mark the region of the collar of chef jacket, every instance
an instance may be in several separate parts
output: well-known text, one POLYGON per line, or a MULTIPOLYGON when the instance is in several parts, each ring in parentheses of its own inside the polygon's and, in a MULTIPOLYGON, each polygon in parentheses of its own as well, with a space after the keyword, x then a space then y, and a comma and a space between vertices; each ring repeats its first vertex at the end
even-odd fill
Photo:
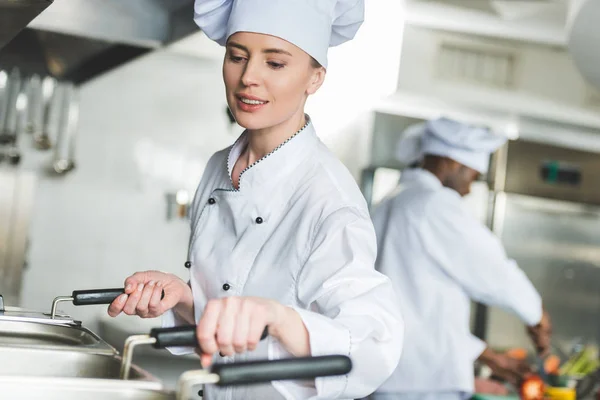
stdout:
POLYGON ((433 189, 442 187, 441 181, 434 174, 427 170, 420 168, 414 168, 402 171, 399 181, 399 185, 404 185, 412 183, 418 183, 423 186, 428 187, 433 189))
MULTIPOLYGON (((292 192, 297 183, 293 181, 285 182, 286 178, 293 171, 307 167, 319 139, 307 114, 305 126, 272 151, 249 166, 241 173, 238 192, 252 197, 258 200, 269 198, 271 189, 278 185, 282 185, 290 189, 285 192, 292 192)), ((232 146, 227 159, 227 172, 230 184, 233 188, 231 177, 234 166, 239 157, 246 147, 248 142, 248 133, 246 130, 232 146)))

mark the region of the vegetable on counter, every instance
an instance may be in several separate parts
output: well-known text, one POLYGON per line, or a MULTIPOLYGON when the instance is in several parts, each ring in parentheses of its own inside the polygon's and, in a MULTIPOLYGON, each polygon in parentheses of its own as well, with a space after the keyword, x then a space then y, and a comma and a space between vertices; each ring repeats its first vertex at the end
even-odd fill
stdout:
POLYGON ((522 382, 519 393, 522 400, 544 400, 545 389, 545 385, 543 381, 540 376, 536 375, 530 375, 522 382))

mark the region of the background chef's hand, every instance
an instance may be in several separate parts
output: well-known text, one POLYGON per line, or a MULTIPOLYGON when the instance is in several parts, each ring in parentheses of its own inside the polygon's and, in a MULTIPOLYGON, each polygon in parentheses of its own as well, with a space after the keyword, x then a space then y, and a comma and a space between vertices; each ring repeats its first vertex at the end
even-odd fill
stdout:
POLYGON ((253 350, 257 347, 265 327, 269 325, 269 334, 276 337, 280 325, 284 323, 286 310, 291 310, 275 301, 263 298, 249 297, 228 297, 209 300, 197 328, 197 337, 202 350, 201 359, 202 364, 205 368, 210 365, 213 355, 218 352, 226 356, 253 350))
POLYGON ((547 355, 550 349, 552 328, 549 314, 544 309, 542 316, 542 318, 539 324, 535 326, 527 328, 528 333, 532 341, 535 346, 537 351, 542 357, 547 355))
POLYGON ((476 377, 474 384, 475 389, 475 393, 482 394, 486 394, 500 396, 505 396, 509 394, 508 388, 503 384, 497 381, 491 379, 487 379, 481 378, 476 377))
POLYGON ((533 372, 526 360, 521 360, 513 358, 506 354, 498 353, 488 348, 487 348, 479 358, 482 362, 490 367, 494 376, 503 380, 517 387, 518 387, 525 377, 533 372))
POLYGON ((113 317, 117 316, 122 312, 128 315, 137 315, 143 318, 152 318, 160 316, 166 311, 172 308, 176 307, 193 309, 193 299, 190 287, 181 279, 175 275, 157 271, 137 272, 125 280, 125 293, 115 299, 108 309, 108 314, 113 317), (163 290, 165 297, 161 300, 163 290))

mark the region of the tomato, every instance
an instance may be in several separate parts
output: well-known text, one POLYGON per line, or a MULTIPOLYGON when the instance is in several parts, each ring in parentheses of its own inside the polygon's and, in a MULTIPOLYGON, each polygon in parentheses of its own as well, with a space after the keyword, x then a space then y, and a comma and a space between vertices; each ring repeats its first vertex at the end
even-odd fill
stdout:
POLYGON ((530 375, 525 379, 521 385, 520 391, 520 395, 521 399, 526 400, 544 400, 544 394, 545 386, 543 380, 537 375, 530 375))

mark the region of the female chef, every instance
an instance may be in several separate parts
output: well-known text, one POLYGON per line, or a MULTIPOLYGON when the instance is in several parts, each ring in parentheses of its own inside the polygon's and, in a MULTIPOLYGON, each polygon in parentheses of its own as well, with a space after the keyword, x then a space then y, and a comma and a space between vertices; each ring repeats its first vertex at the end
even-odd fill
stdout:
MULTIPOLYGON (((191 216, 191 234, 187 266, 191 272, 188 284, 174 275, 155 271, 138 272, 125 280, 126 290, 109 308, 109 315, 127 314, 153 318, 163 314, 163 327, 196 323, 203 365, 208 365, 215 358, 223 362, 310 355, 345 354, 353 359, 353 370, 348 376, 319 378, 312 382, 276 382, 266 385, 232 388, 205 387, 205 398, 265 399, 360 398, 371 393, 390 376, 399 361, 403 339, 403 322, 390 280, 374 270, 376 240, 366 203, 350 173, 319 139, 304 108, 307 98, 321 87, 326 73, 328 48, 352 39, 363 21, 364 0, 196 0, 194 19, 208 37, 227 48, 222 68, 227 102, 233 115, 245 131, 232 146, 211 156, 194 198, 191 216), (266 326, 270 337, 260 342, 260 335, 266 326)), ((170 349, 178 355, 190 349, 170 349)))

